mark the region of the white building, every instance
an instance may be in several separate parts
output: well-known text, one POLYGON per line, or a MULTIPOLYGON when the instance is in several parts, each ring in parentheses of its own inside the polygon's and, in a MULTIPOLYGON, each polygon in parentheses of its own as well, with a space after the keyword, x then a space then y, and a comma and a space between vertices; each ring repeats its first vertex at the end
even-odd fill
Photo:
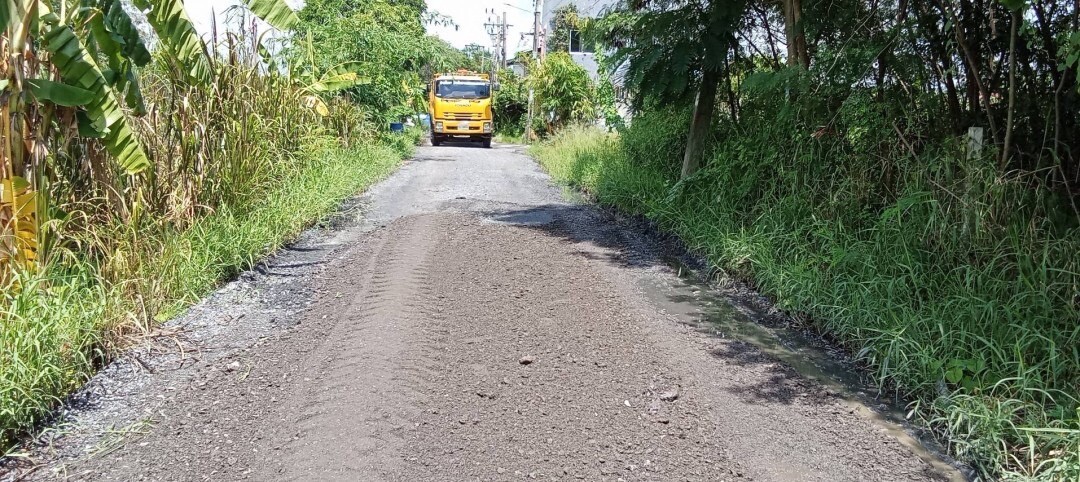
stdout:
MULTIPOLYGON (((600 15, 608 8, 615 5, 619 0, 544 0, 541 19, 545 34, 545 45, 549 45, 549 41, 554 32, 552 32, 555 13, 560 9, 569 5, 575 6, 579 16, 594 18, 600 15)), ((597 79, 598 67, 594 53, 590 52, 592 47, 581 42, 579 32, 571 30, 568 34, 570 39, 570 54, 574 61, 587 70, 592 78, 597 79)))

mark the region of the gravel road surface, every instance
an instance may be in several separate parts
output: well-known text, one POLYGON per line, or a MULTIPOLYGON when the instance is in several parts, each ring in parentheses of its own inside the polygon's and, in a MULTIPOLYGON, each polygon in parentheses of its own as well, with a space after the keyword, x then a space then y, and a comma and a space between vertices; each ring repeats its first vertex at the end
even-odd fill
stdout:
POLYGON ((300 243, 230 285, 163 329, 173 335, 154 341, 103 371, 70 405, 57 427, 26 448, 26 457, 8 465, 10 477, 85 480, 345 480, 353 481, 598 480, 920 481, 957 479, 957 473, 918 450, 834 391, 747 344, 681 323, 671 305, 693 303, 673 296, 658 304, 656 286, 677 286, 678 278, 664 262, 665 248, 639 228, 594 208, 570 202, 539 168, 515 146, 420 148, 415 159, 353 203, 354 217, 306 234, 300 243))

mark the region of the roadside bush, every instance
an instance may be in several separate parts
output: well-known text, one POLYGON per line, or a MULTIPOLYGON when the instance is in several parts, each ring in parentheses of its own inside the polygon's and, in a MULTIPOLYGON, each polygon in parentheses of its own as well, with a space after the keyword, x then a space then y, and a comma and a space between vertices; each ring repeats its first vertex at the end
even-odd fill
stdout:
POLYGON ((528 110, 528 88, 526 79, 519 76, 509 69, 504 69, 499 72, 499 88, 493 96, 493 110, 495 131, 500 134, 510 136, 521 136, 525 130, 526 117, 528 110))
POLYGON ((387 174, 402 156, 410 154, 418 136, 415 131, 401 136, 392 148, 383 147, 369 122, 352 103, 331 101, 326 117, 305 105, 305 92, 285 79, 263 75, 250 66, 222 66, 211 83, 186 83, 160 68, 145 72, 144 94, 153 109, 135 125, 146 150, 156 161, 144 176, 131 179, 133 187, 119 194, 112 189, 121 173, 102 169, 107 165, 76 164, 69 180, 48 185, 54 211, 66 213, 51 223, 53 242, 46 264, 35 272, 20 272, 0 294, 0 447, 6 448, 19 431, 35 425, 62 397, 79 386, 130 337, 144 334, 204 295, 222 280, 246 268, 336 206, 342 200, 387 174))
POLYGON ((628 159, 645 166, 660 170, 666 174, 665 179, 675 175, 682 160, 686 137, 690 121, 690 109, 644 111, 635 116, 631 128, 621 130, 621 145, 628 159))
POLYGON ((156 323, 175 316, 227 278, 249 267, 299 233, 305 227, 332 212, 340 202, 390 173, 400 160, 400 152, 380 145, 343 148, 331 138, 309 138, 292 159, 296 166, 287 181, 270 184, 247 204, 224 204, 211 214, 194 219, 181 230, 161 218, 133 227, 117 220, 95 226, 94 234, 108 238, 112 252, 104 266, 79 261, 53 266, 39 274, 24 274, 18 280, 21 290, 4 290, 0 296, 0 447, 5 448, 20 431, 34 426, 61 398, 84 383, 88 375, 126 343, 124 338, 148 332, 156 323))
POLYGON ((530 76, 529 82, 534 89, 536 104, 538 108, 539 117, 546 122, 546 132, 554 132, 571 123, 596 121, 596 107, 593 101, 595 96, 595 87, 587 72, 573 61, 569 54, 564 52, 555 52, 545 57, 536 72, 530 76))
POLYGON ((390 147, 402 158, 408 158, 413 156, 415 149, 422 141, 425 135, 424 128, 417 126, 407 127, 402 133, 385 132, 380 137, 381 143, 390 147))

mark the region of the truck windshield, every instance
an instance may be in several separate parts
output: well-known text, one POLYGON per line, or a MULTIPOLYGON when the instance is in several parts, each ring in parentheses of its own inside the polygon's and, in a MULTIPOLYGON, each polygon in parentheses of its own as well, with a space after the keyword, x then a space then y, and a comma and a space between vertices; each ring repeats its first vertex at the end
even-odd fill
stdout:
POLYGON ((436 82, 435 95, 440 98, 457 99, 478 99, 490 97, 490 86, 487 82, 470 80, 445 80, 436 82))

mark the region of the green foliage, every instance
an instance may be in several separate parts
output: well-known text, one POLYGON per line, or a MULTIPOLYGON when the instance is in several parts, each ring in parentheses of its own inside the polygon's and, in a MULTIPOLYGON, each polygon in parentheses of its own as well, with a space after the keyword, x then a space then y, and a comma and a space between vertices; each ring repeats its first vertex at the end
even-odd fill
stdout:
POLYGON ((440 39, 426 34, 423 22, 426 8, 422 2, 393 2, 385 0, 313 0, 305 3, 295 30, 300 41, 295 43, 292 54, 296 59, 295 66, 302 72, 322 72, 344 63, 352 63, 369 82, 345 90, 351 99, 383 117, 384 121, 396 120, 423 110, 423 89, 433 72, 456 69, 465 63, 464 55, 440 39))
POLYGON ((494 93, 492 107, 496 132, 511 135, 520 135, 524 133, 528 106, 528 85, 526 79, 515 74, 512 70, 504 69, 498 73, 499 89, 494 93))
POLYGON ((557 52, 546 56, 541 64, 530 77, 529 81, 535 92, 535 100, 546 119, 547 131, 552 132, 570 123, 583 122, 595 120, 596 115, 595 96, 595 87, 587 72, 573 61, 569 54, 562 52, 557 52))
POLYGON ((409 158, 413 156, 416 147, 420 145, 426 133, 424 128, 417 126, 407 127, 402 133, 383 132, 380 136, 382 143, 395 151, 400 158, 409 158))
MULTIPOLYGON (((1070 33, 1063 36, 1063 40, 1059 48, 1058 57, 1063 59, 1063 67, 1066 69, 1073 69, 1078 77, 1080 77, 1080 30, 1075 30, 1070 33)), ((1076 88, 1080 93, 1080 83, 1077 83, 1076 88)))
POLYGON ((104 74, 93 60, 90 52, 85 48, 72 27, 55 22, 43 36, 46 47, 53 56, 52 61, 61 77, 67 84, 92 93, 92 97, 85 107, 89 122, 93 127, 93 137, 101 137, 105 146, 127 173, 136 173, 148 167, 150 162, 128 124, 117 97, 117 93, 110 85, 104 74))
MULTIPOLYGON (((603 120, 605 125, 610 129, 622 129, 625 125, 625 121, 619 111, 618 105, 619 101, 617 97, 615 80, 612 78, 611 74, 601 67, 598 73, 598 78, 596 82, 596 92, 594 101, 599 115, 603 120)), ((603 66, 606 62, 606 55, 601 52, 594 54, 594 58, 598 65, 603 66)))
POLYGON ((743 0, 724 2, 701 0, 661 0, 644 2, 626 2, 600 19, 589 24, 588 35, 600 39, 604 45, 614 49, 608 66, 620 68, 624 85, 639 93, 638 101, 653 97, 669 100, 687 98, 693 91, 704 70, 719 71, 725 69, 731 50, 737 46, 735 34, 748 3, 743 0))
POLYGON ((290 30, 299 20, 295 11, 291 8, 282 0, 245 0, 245 4, 255 15, 264 20, 273 27, 283 30, 290 30))
POLYGON ((681 162, 690 120, 690 107, 679 110, 675 109, 668 111, 644 111, 635 116, 632 123, 633 129, 623 129, 620 136, 620 144, 629 158, 652 170, 658 170, 675 177, 681 162))

